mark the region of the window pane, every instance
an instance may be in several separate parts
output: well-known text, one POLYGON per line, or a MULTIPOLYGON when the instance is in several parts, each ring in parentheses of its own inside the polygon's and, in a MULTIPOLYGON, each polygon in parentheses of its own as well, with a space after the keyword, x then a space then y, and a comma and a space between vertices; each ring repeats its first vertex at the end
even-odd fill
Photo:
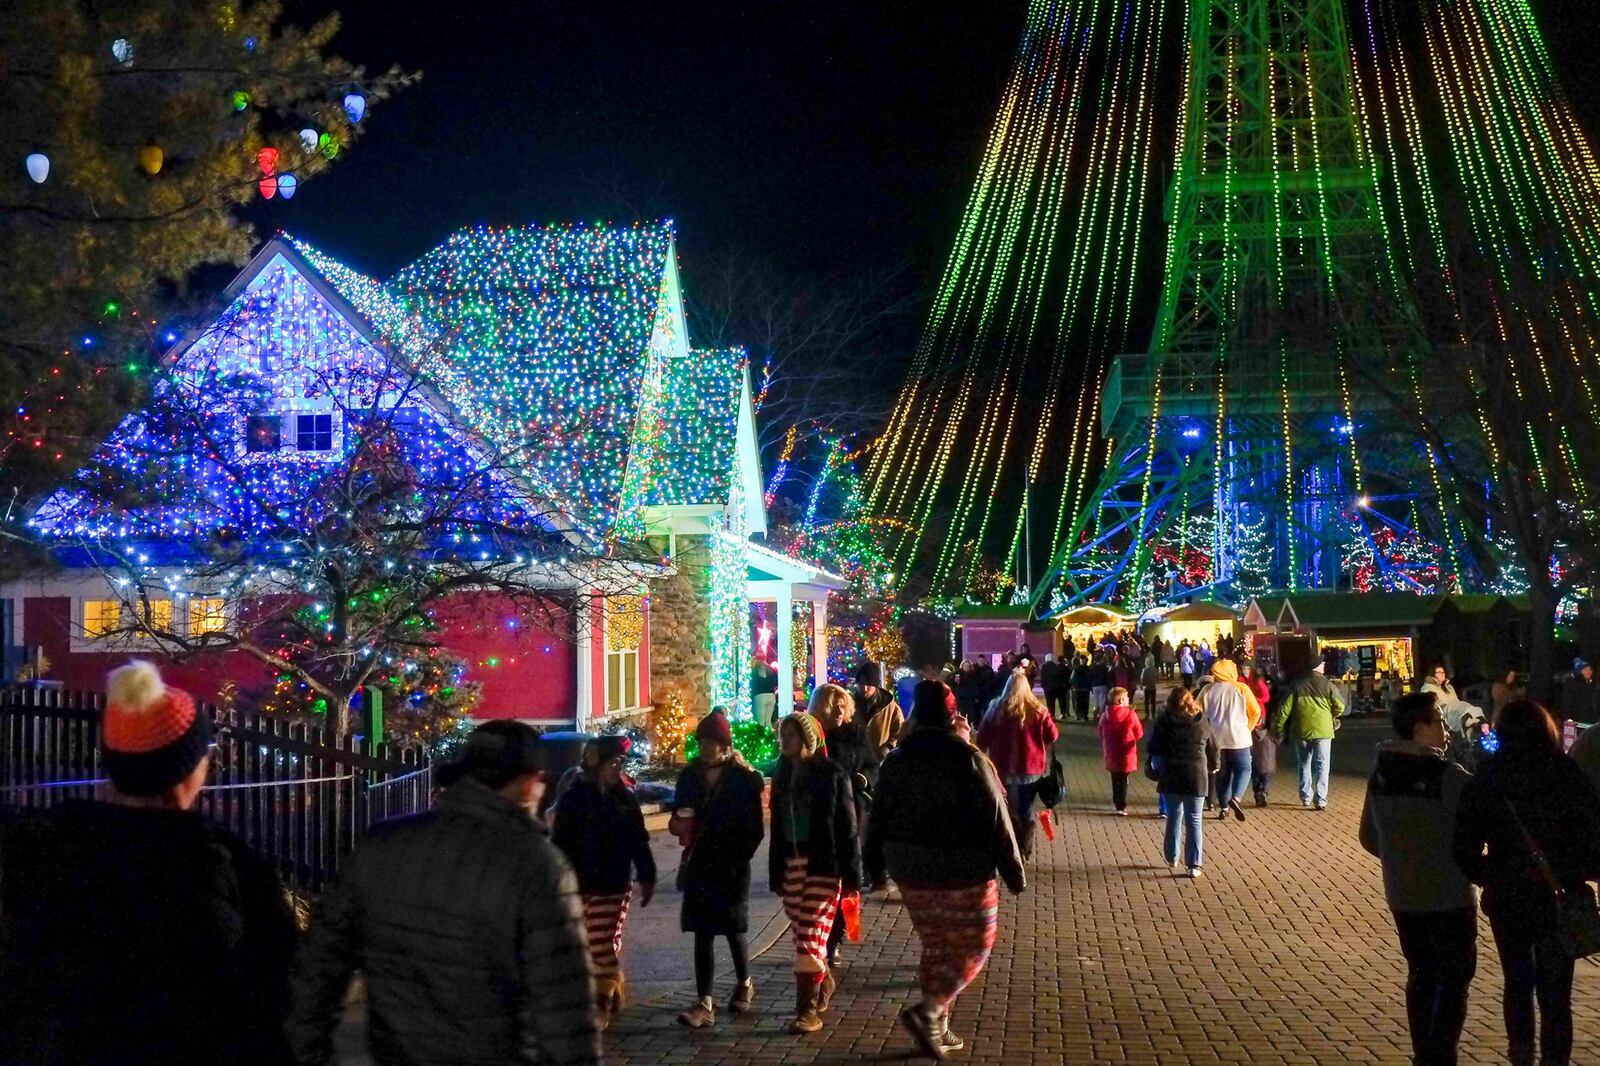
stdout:
POLYGON ((625 696, 624 707, 633 708, 639 706, 638 693, 638 652, 628 652, 624 663, 625 685, 625 696))
POLYGON ((115 632, 121 627, 121 601, 114 599, 107 600, 85 600, 83 607, 83 627, 85 637, 90 638, 102 637, 115 632))
POLYGON ((613 711, 620 708, 621 685, 620 656, 614 652, 607 655, 607 686, 604 706, 607 711, 613 711))
POLYGON ((324 452, 331 451, 333 446, 333 416, 329 414, 298 414, 296 418, 296 442, 298 450, 324 452))
POLYGON ((150 629, 171 632, 173 620, 173 601, 163 599, 161 600, 151 600, 145 612, 143 603, 138 606, 145 618, 150 629))
POLYGON ((189 604, 189 632, 192 637, 211 633, 221 632, 225 629, 224 600, 218 596, 192 599, 189 604))
POLYGON ((281 426, 279 417, 275 415, 250 415, 246 421, 246 447, 248 452, 268 452, 277 450, 280 444, 281 426))

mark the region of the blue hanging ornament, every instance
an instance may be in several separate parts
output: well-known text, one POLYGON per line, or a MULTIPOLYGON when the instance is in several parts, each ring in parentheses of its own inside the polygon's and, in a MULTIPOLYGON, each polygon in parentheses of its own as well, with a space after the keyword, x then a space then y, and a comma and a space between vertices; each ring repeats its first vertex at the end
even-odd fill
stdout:
POLYGON ((44 153, 33 153, 26 157, 25 164, 28 175, 36 184, 42 184, 47 180, 50 169, 50 160, 44 153))
POLYGON ((297 188, 298 181, 293 173, 283 173, 277 177, 277 193, 285 200, 292 199, 297 188))
POLYGON ((358 92, 352 91, 343 98, 343 108, 351 124, 359 124, 364 116, 366 105, 365 97, 358 92))
POLYGON ((131 66, 134 58, 134 49, 132 43, 127 38, 118 38, 111 44, 111 51, 116 61, 124 67, 131 66))

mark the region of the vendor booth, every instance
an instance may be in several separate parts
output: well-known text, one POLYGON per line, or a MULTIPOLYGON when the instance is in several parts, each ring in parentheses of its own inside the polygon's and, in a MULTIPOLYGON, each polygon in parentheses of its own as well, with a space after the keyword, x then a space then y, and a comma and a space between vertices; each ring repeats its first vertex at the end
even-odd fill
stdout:
POLYGON ((990 606, 968 605, 958 609, 952 621, 955 637, 955 652, 958 659, 977 659, 988 657, 992 662, 1002 655, 1021 651, 1025 644, 1034 655, 1041 656, 1052 649, 1048 646, 1049 635, 1027 632, 1028 610, 1026 606, 990 606))
POLYGON ((1417 645, 1434 618, 1442 597, 1395 593, 1312 593, 1254 599, 1247 609, 1242 623, 1251 649, 1265 668, 1287 660, 1282 656, 1286 644, 1308 644, 1312 662, 1321 664, 1327 677, 1345 683, 1359 703, 1373 706, 1409 690, 1416 676, 1417 645))
POLYGON ((1146 614, 1141 634, 1148 643, 1160 639, 1174 646, 1186 640, 1194 645, 1204 641, 1213 649, 1217 648, 1222 637, 1237 638, 1240 619, 1238 613, 1228 607, 1209 601, 1194 601, 1173 607, 1157 609, 1146 614))
POLYGON ((1110 605, 1085 604, 1071 609, 1051 619, 1054 624, 1056 633, 1056 652, 1061 653, 1070 639, 1076 652, 1081 653, 1091 644, 1132 626, 1136 620, 1134 616, 1110 605))

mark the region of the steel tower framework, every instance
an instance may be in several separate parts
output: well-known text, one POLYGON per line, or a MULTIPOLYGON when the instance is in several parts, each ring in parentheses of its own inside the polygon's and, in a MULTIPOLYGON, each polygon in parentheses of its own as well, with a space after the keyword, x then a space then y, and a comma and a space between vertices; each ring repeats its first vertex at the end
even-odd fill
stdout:
POLYGON ((1145 601, 1212 590, 1227 598, 1258 588, 1346 587, 1360 568, 1391 589, 1481 584, 1495 564, 1487 529, 1468 523, 1463 497, 1491 493, 1508 429, 1477 418, 1437 456, 1423 444, 1414 419, 1430 392, 1425 376, 1455 344, 1503 361, 1508 380, 1580 397, 1579 426, 1528 430, 1538 476, 1588 497, 1582 458, 1600 417, 1600 163, 1561 89, 1527 0, 1031 0, 1025 32, 913 367, 867 466, 869 508, 908 531, 896 547, 896 571, 925 575, 935 595, 993 599, 1024 590, 1040 614, 1079 600, 1145 601), (1036 582, 1030 532, 1053 552, 1036 582), (1466 456, 1473 463, 1464 483, 1444 476, 1466 456))

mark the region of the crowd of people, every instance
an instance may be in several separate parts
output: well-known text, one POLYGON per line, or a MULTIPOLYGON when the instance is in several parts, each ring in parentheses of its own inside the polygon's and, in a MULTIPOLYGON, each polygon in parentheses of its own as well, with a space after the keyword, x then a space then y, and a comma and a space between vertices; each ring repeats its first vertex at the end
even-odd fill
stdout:
MULTIPOLYGON (((602 735, 585 744, 578 767, 552 782, 549 749, 533 728, 507 720, 478 726, 458 759, 434 769, 441 791, 431 811, 380 824, 362 838, 301 933, 274 870, 237 840, 192 813, 209 765, 210 720, 146 663, 111 674, 101 731, 107 799, 66 802, 25 819, 5 836, 0 901, 0 1063, 331 1063, 352 978, 364 976, 370 1051, 376 1063, 602 1062, 601 1035, 627 1001, 623 946, 630 908, 652 904, 658 873, 642 809, 625 771, 627 739, 602 735)), ((748 942, 753 861, 767 841, 767 883, 789 923, 796 1036, 823 1029, 838 986, 841 943, 858 935, 863 893, 900 899, 920 943, 919 996, 898 1014, 919 1053, 938 1060, 966 1045, 951 1025, 959 995, 983 972, 995 944, 1001 890, 1022 894, 1037 829, 1061 793, 1053 749, 1078 702, 1049 699, 1064 663, 1023 649, 994 668, 929 668, 911 686, 905 712, 874 665, 862 668, 853 687, 818 685, 807 708, 777 719, 780 757, 769 782, 735 750, 729 716, 715 708, 695 725, 696 753, 676 780, 668 829, 678 843, 679 928, 690 938, 695 996, 677 1020, 693 1030, 759 1007, 748 942), (714 993, 720 940, 735 978, 724 1008, 714 993)), ((1600 729, 1589 732, 1568 757, 1552 714, 1508 685, 1493 717, 1498 749, 1469 768, 1451 756, 1448 679, 1435 675, 1391 706, 1395 739, 1383 746, 1368 784, 1359 842, 1381 860, 1386 897, 1408 966, 1407 1009, 1417 1065, 1453 1064, 1475 972, 1479 891, 1505 974, 1504 1015, 1512 1063, 1570 1063, 1574 961, 1588 915, 1600 951, 1600 919, 1588 881, 1600 876, 1600 729)), ((1244 822, 1247 789, 1266 806, 1280 742, 1295 751, 1302 807, 1327 810, 1330 743, 1345 708, 1339 690, 1313 668, 1268 681, 1232 647, 1146 645, 1108 635, 1091 653, 1106 672, 1103 698, 1087 689, 1116 814, 1127 815, 1129 778, 1141 768, 1155 782, 1166 829, 1159 848, 1174 875, 1201 877, 1206 817, 1244 822), (1133 708, 1146 671, 1175 680, 1156 714, 1133 708)), ((1576 699, 1593 679, 1575 668, 1576 699)))

